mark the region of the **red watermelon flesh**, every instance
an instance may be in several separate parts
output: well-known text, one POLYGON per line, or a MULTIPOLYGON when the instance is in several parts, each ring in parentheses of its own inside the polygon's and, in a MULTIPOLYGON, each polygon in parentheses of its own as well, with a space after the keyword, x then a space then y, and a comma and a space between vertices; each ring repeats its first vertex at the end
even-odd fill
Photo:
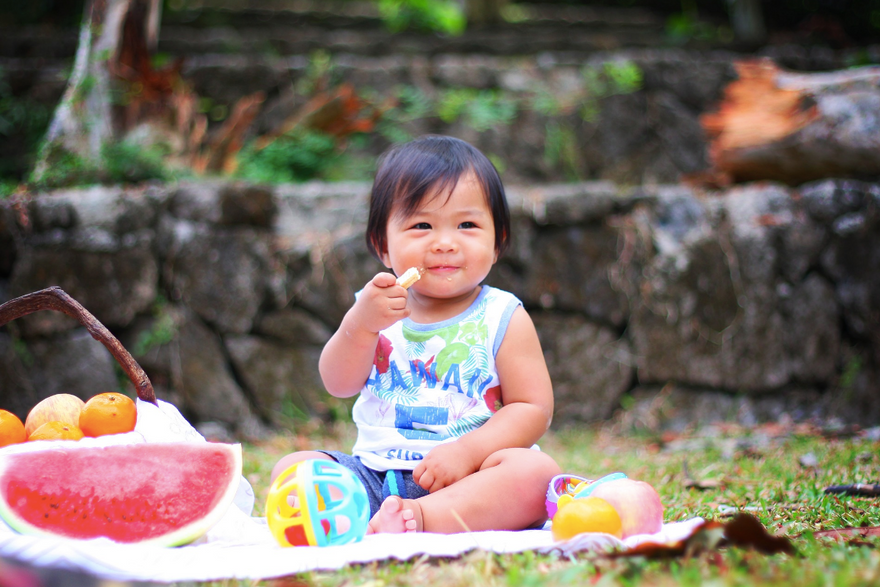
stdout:
POLYGON ((240 445, 213 443, 141 443, 102 447, 75 447, 11 454, 0 459, 0 516, 14 529, 25 534, 47 534, 79 539, 102 537, 125 543, 147 543, 170 546, 189 543, 202 535, 223 516, 234 499, 240 480, 242 466, 240 445))

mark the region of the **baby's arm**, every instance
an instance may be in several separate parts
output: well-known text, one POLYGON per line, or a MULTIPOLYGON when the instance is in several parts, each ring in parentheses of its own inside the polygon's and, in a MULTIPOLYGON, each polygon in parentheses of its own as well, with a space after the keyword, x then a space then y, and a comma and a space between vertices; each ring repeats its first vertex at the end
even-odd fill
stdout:
POLYGON ((496 357, 496 367, 500 381, 503 406, 483 426, 464 435, 456 441, 439 445, 430 451, 413 472, 414 478, 419 485, 432 492, 451 484, 480 469, 487 457, 501 449, 518 447, 529 448, 549 429, 554 404, 551 381, 533 322, 523 308, 519 307, 514 313, 496 357))
POLYGON ((382 272, 376 275, 364 288, 355 303, 345 315, 338 329, 324 347, 319 360, 319 370, 324 384, 329 393, 337 397, 350 397, 361 390, 371 372, 380 331, 409 315, 410 311, 407 307, 407 290, 396 283, 394 274, 382 272))

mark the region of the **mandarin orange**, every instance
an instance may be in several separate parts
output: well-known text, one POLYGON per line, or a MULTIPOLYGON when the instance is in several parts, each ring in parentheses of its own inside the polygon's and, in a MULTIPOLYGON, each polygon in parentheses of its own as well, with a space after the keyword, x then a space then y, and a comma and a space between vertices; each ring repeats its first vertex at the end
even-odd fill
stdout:
POLYGON ((620 515, 614 507, 607 501, 597 497, 590 496, 585 498, 574 499, 560 506, 552 521, 551 532, 556 541, 567 540, 581 533, 588 532, 600 532, 610 534, 618 538, 622 537, 622 524, 620 515))
POLYGON ((137 411, 135 402, 124 394, 113 392, 105 392, 97 395, 89 399, 85 404, 79 417, 79 427, 83 432, 85 436, 94 437, 113 434, 129 432, 134 429, 137 418, 137 411))
POLYGON ((28 441, 45 440, 80 440, 84 436, 81 430, 76 426, 65 422, 51 421, 43 424, 28 436, 28 441))
POLYGON ((27 434, 24 425, 18 416, 9 411, 0 409, 0 447, 25 442, 27 439, 27 434))

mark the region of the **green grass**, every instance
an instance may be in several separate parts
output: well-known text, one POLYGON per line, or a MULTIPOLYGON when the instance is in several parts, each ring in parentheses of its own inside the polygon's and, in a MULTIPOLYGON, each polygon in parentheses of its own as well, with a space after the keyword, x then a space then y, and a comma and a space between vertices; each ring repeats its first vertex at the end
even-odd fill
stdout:
MULTIPOLYGON (((592 478, 617 470, 653 484, 663 498, 666 522, 699 516, 724 522, 723 507, 748 508, 772 534, 788 537, 798 551, 798 555, 766 555, 747 549, 727 547, 693 556, 650 560, 632 557, 611 559, 598 553, 581 553, 571 558, 527 552, 507 556, 477 551, 452 559, 422 557, 405 562, 383 561, 330 572, 314 571, 274 581, 252 582, 229 581, 203 584, 221 587, 239 585, 355 586, 434 585, 453 587, 472 585, 502 586, 573 585, 677 586, 682 585, 835 587, 880 585, 880 538, 840 543, 812 535, 817 530, 880 525, 880 498, 826 496, 822 489, 835 483, 880 483, 880 442, 859 437, 837 438, 806 427, 766 427, 762 428, 710 427, 700 432, 678 437, 625 433, 607 426, 571 428, 550 433, 541 442, 542 449, 555 457, 565 471, 592 478)), ((351 424, 341 424, 326 432, 315 427, 299 429, 299 434, 245 447, 245 473, 257 492, 257 515, 263 515, 270 468, 280 456, 294 450, 324 447, 349 449, 354 438, 351 424)))

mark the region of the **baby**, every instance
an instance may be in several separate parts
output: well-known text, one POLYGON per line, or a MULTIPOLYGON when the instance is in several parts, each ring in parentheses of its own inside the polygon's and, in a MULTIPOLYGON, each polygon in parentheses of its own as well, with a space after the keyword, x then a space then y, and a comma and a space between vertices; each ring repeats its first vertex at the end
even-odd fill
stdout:
POLYGON ((453 137, 426 136, 391 149, 382 157, 372 188, 366 239, 369 250, 393 273, 381 272, 366 283, 321 354, 319 369, 328 392, 340 398, 359 395, 352 412, 359 433, 351 455, 334 451, 301 451, 284 456, 274 467, 272 480, 293 463, 310 458, 333 459, 353 470, 367 488, 371 505, 369 532, 439 532, 522 529, 541 526, 546 521, 545 496, 549 481, 561 471, 553 459, 533 446, 549 427, 553 410, 552 386, 535 327, 521 303, 513 294, 482 284, 510 240, 510 218, 504 190, 496 169, 478 149, 453 137), (402 284, 394 277, 414 268, 402 284))

